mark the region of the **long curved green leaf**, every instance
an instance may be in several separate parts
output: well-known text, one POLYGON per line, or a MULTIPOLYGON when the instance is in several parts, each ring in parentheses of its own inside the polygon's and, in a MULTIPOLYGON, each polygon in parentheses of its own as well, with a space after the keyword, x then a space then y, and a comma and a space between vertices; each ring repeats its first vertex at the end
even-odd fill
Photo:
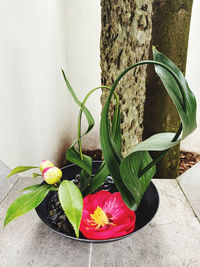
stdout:
POLYGON ((107 168, 113 179, 117 187, 120 192, 123 199, 126 204, 130 209, 134 209, 136 203, 133 197, 128 189, 125 185, 123 181, 121 176, 119 167, 120 167, 121 160, 119 156, 113 146, 110 136, 110 131, 108 117, 108 113, 109 105, 112 95, 113 91, 111 91, 111 92, 106 103, 104 108, 102 112, 100 126, 100 136, 101 146, 104 158, 107 168))
POLYGON ((140 151, 160 151, 165 150, 174 146, 180 143, 180 138, 178 141, 172 142, 173 137, 174 139, 175 133, 167 132, 164 133, 159 133, 152 136, 140 143, 132 150, 133 152, 140 151))
POLYGON ((176 75, 180 83, 181 89, 178 85, 174 78, 167 70, 160 66, 155 65, 156 72, 162 81, 169 95, 172 99, 176 107, 181 119, 183 127, 183 134, 182 139, 186 138, 186 137, 196 129, 196 101, 195 97, 193 93, 190 89, 186 80, 184 76, 177 66, 168 58, 153 47, 153 52, 154 60, 158 62, 162 63, 169 67, 176 75))
POLYGON ((66 215, 73 227, 75 231, 76 236, 79 237, 79 228, 81 220, 82 213, 83 207, 83 199, 80 191, 76 185, 72 182, 67 180, 65 180, 60 184, 58 192, 59 200, 64 211, 66 215))
MULTIPOLYGON (((154 150, 164 150, 163 156, 169 148, 177 144, 181 141, 181 138, 178 139, 182 129, 181 126, 177 133, 161 133, 153 136, 144 141, 134 148, 127 157, 124 158, 121 162, 109 137, 108 124, 108 109, 112 94, 120 79, 131 69, 140 65, 147 64, 154 64, 156 71, 161 79, 166 88, 169 95, 175 104, 181 118, 183 129, 182 139, 191 133, 196 127, 196 100, 180 70, 167 57, 160 53, 154 48, 153 55, 154 53, 154 61, 145 61, 137 63, 129 67, 117 78, 112 87, 112 89, 104 109, 104 114, 102 111, 100 134, 102 149, 105 161, 109 170, 115 181, 120 181, 118 190, 122 193, 122 198, 123 196, 123 192, 121 185, 124 183, 136 202, 134 206, 134 209, 138 207, 140 201, 149 183, 155 172, 155 168, 154 164, 158 161, 153 161, 147 151, 154 150), (139 180, 139 172, 142 176, 139 180), (120 176, 118 173, 120 170, 120 176)), ((130 207, 127 199, 123 198, 124 200, 128 207, 130 207)), ((128 195, 129 200, 128 201, 133 199, 128 195)), ((162 159, 160 155, 158 159, 162 159)))
POLYGON ((16 199, 13 203, 8 209, 6 215, 4 223, 4 227, 10 222, 16 218, 30 211, 38 206, 46 196, 48 193, 52 188, 52 186, 51 185, 43 184, 45 185, 41 185, 29 193, 23 195, 16 199))
POLYGON ((40 167, 30 166, 19 166, 15 167, 14 169, 12 169, 11 173, 6 177, 8 178, 13 175, 19 173, 21 173, 34 168, 38 168, 40 167))
POLYGON ((75 102, 83 111, 86 117, 88 123, 88 127, 85 133, 83 134, 87 134, 93 127, 95 123, 94 119, 90 112, 85 106, 83 107, 82 108, 82 104, 78 99, 69 82, 67 78, 66 77, 64 70, 62 70, 62 73, 66 84, 68 89, 72 96, 75 102))
MULTIPOLYGON (((76 139, 68 150, 66 154, 66 158, 71 162, 82 168, 90 174, 91 174, 92 166, 92 158, 88 156, 84 155, 81 159, 80 153, 76 150, 75 146, 79 141, 79 139, 76 139)), ((88 123, 88 127, 86 131, 81 135, 80 139, 85 135, 90 132, 94 125, 95 124, 94 119, 89 110, 84 106, 82 106, 82 104, 77 97, 70 84, 63 70, 62 69, 62 73, 66 84, 68 89, 72 96, 75 102, 81 109, 84 113, 86 117, 88 123)))
POLYGON ((134 209, 135 210, 137 209, 142 198, 144 193, 146 190, 151 180, 151 179, 154 175, 156 170, 155 166, 151 167, 139 180, 139 175, 140 171, 144 169, 152 160, 148 152, 146 151, 138 151, 140 152, 136 152, 129 155, 123 160, 122 161, 120 165, 120 170, 121 176, 124 182, 127 187, 131 192, 136 202, 136 206, 135 204, 134 209))

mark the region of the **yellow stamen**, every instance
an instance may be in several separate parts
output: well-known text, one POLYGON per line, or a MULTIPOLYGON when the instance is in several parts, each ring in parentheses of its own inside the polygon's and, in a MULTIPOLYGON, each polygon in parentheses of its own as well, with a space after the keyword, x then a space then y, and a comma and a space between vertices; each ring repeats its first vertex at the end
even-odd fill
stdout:
POLYGON ((103 227, 108 224, 110 224, 109 221, 109 220, 104 211, 98 206, 97 207, 93 214, 90 214, 91 220, 91 225, 95 226, 95 224, 97 229, 101 227, 103 227))

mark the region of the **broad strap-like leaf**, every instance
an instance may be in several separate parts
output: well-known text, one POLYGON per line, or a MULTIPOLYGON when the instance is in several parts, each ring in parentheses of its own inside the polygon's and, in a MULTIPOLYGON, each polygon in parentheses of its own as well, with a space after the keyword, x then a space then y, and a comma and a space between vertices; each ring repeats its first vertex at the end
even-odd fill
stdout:
POLYGON ((172 142, 173 137, 174 139, 175 133, 167 132, 163 133, 159 133, 152 136, 140 143, 132 150, 133 152, 140 151, 162 151, 172 147, 176 145, 180 142, 180 138, 178 141, 174 142, 172 142))
MULTIPOLYGON (((147 151, 161 150, 164 155, 169 148, 174 146, 181 141, 181 137, 179 137, 182 128, 180 127, 177 133, 160 133, 149 138, 137 146, 120 162, 120 159, 116 152, 109 135, 108 122, 108 115, 109 105, 112 94, 121 78, 130 70, 140 65, 147 64, 154 64, 156 71, 166 88, 169 95, 175 104, 181 118, 183 129, 182 140, 196 128, 196 100, 180 70, 167 57, 160 53, 154 48, 153 55, 154 53, 154 61, 147 61, 139 62, 129 67, 123 72, 121 73, 112 86, 112 90, 109 96, 103 111, 101 120, 100 131, 101 144, 105 162, 114 180, 119 182, 118 188, 127 206, 131 208, 128 202, 133 199, 128 195, 128 201, 123 196, 123 190, 121 186, 124 183, 136 202, 134 209, 138 206, 141 199, 149 183, 155 172, 155 168, 154 164, 158 161, 153 161, 147 151), (139 173, 143 176, 139 180, 139 173), (118 173, 120 169, 120 176, 118 173)), ((160 154, 158 159, 161 159, 160 154)))
POLYGON ((38 187, 37 187, 29 193, 23 195, 16 199, 13 203, 8 209, 6 215, 4 223, 4 227, 10 222, 16 218, 30 211, 38 206, 46 196, 51 189, 52 191, 52 186, 50 185, 45 184, 38 187))
POLYGON ((112 142, 110 136, 110 130, 109 126, 108 113, 109 105, 112 95, 112 90, 111 92, 106 103, 104 108, 102 112, 100 126, 100 136, 101 146, 104 158, 107 168, 115 183, 117 187, 120 192, 123 199, 126 204, 130 209, 134 209, 135 205, 135 201, 133 197, 128 189, 125 185, 123 181, 121 176, 119 167, 121 162, 121 160, 113 147, 112 142))
POLYGON ((106 162, 103 162, 98 170, 98 172, 91 178, 90 185, 88 189, 85 193, 86 194, 92 193, 94 190, 101 186, 107 177, 108 177, 109 173, 109 172, 105 163, 106 162))
MULTIPOLYGON (((71 146, 67 151, 66 156, 67 160, 68 160, 73 163, 82 168, 87 172, 90 174, 91 174, 92 166, 91 161, 92 163, 92 158, 88 156, 84 155, 83 154, 83 158, 80 157, 80 153, 76 150, 76 145, 79 141, 80 140, 76 139, 71 146)), ((82 104, 80 100, 78 99, 69 82, 63 70, 62 69, 62 73, 66 84, 68 89, 72 96, 75 102, 81 109, 81 111, 83 111, 86 117, 88 123, 88 127, 86 131, 80 136, 80 139, 85 135, 90 132, 94 125, 95 124, 94 119, 89 110, 84 106, 82 106, 82 104)))
POLYGON ((67 150, 66 155, 67 159, 71 162, 75 164, 83 169, 91 175, 92 173, 92 158, 86 155, 83 155, 83 159, 80 158, 80 154, 79 153, 73 145, 71 148, 67 150))
POLYGON ((181 119, 183 127, 183 132, 182 139, 186 138, 186 137, 196 129, 196 101, 195 97, 193 93, 190 89, 186 80, 184 76, 177 66, 168 58, 164 55, 158 51, 157 51, 154 46, 153 51, 154 60, 158 62, 162 63, 169 67, 176 75, 179 81, 180 87, 174 78, 167 70, 160 66, 155 65, 156 72, 162 81, 169 95, 172 99, 176 107, 181 119))
POLYGON ((19 173, 21 173, 34 168, 38 168, 40 167, 30 166, 19 166, 15 167, 14 169, 12 169, 11 173, 6 177, 8 178, 13 175, 19 173))
POLYGON ((135 210, 137 209, 142 198, 144 193, 146 190, 151 180, 151 179, 154 175, 156 170, 155 166, 154 166, 150 169, 139 179, 139 172, 147 166, 152 160, 148 152, 146 151, 139 151, 141 152, 136 152, 131 154, 128 156, 123 160, 122 161, 120 165, 120 170, 121 176, 125 184, 132 194, 136 202, 136 206, 135 204, 134 209, 135 210))
POLYGON ((91 179, 91 175, 89 175, 86 171, 82 169, 80 174, 80 178, 81 184, 80 189, 82 193, 83 195, 83 193, 86 189, 87 188, 90 186, 91 179))
POLYGON ((80 191, 78 187, 72 182, 67 180, 63 180, 59 187, 58 194, 61 205, 66 215, 73 227, 75 231, 76 236, 79 237, 79 229, 82 215, 83 205, 83 199, 80 191))
POLYGON ((85 106, 83 108, 82 105, 81 100, 80 102, 76 95, 72 88, 72 87, 69 82, 63 70, 62 69, 62 73, 66 84, 68 89, 72 96, 76 104, 80 107, 81 107, 86 117, 88 123, 88 127, 85 133, 84 134, 84 135, 88 133, 93 127, 95 123, 94 119, 90 112, 85 106))

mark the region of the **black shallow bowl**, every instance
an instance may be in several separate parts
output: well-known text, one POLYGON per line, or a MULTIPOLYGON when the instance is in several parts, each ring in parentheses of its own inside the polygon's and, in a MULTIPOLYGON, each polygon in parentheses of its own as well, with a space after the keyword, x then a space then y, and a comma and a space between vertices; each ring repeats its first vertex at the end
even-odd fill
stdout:
MULTIPOLYGON (((52 197, 55 193, 54 191, 50 192, 46 197, 36 209, 38 215, 44 223, 54 230, 56 232, 66 237, 77 241, 86 242, 101 243, 114 241, 122 239, 131 235, 135 232, 139 230, 149 223, 155 215, 158 209, 159 203, 159 197, 158 192, 154 184, 151 182, 148 187, 146 191, 136 212, 136 221, 135 228, 133 232, 127 235, 121 237, 103 240, 97 240, 87 239, 83 237, 79 238, 74 237, 67 234, 58 230, 55 224, 52 224, 49 218, 49 202, 52 197)), ((72 180, 76 175, 80 173, 80 168, 73 164, 62 168, 63 177, 67 177, 72 180)), ((98 169, 101 164, 101 161, 93 161, 93 173, 95 173, 98 169)))

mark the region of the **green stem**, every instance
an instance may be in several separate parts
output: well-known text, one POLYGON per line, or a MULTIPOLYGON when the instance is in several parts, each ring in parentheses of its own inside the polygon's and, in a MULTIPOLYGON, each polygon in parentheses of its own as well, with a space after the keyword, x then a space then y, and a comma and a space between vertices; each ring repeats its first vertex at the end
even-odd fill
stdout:
MULTIPOLYGON (((78 121, 78 141, 79 149, 81 160, 83 160, 82 146, 81 135, 81 123, 82 113, 86 102, 90 95, 95 91, 99 89, 105 88, 106 89, 111 90, 111 88, 107 86, 101 86, 97 87, 91 90, 85 97, 82 103, 81 102, 81 107, 79 112, 78 121)), ((116 103, 117 113, 118 115, 119 109, 119 99, 116 93, 114 92, 115 97, 116 99, 116 103)), ((117 119, 114 122, 114 135, 115 137, 117 123, 117 119)), ((117 118, 118 116, 116 116, 116 117, 117 118)))

